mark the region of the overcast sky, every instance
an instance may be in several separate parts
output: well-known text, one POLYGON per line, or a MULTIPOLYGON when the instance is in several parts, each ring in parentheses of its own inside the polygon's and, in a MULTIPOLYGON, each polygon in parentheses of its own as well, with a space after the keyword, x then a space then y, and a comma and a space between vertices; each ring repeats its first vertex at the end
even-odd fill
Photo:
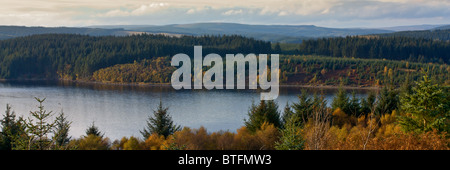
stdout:
POLYGON ((50 26, 79 26, 102 25, 156 25, 210 22, 227 22, 251 24, 315 25, 329 27, 382 27, 406 25, 437 24, 450 24, 450 0, 218 0, 163 0, 159 1, 147 0, 76 0, 72 1, 66 0, 0 0, 0 25, 50 26))

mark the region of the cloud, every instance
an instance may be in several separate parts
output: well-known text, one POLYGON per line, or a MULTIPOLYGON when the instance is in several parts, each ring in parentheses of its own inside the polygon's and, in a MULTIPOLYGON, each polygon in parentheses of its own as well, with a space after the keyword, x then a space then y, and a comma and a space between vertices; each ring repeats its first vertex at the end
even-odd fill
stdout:
POLYGON ((225 12, 221 13, 224 15, 232 15, 243 14, 243 10, 242 9, 236 10, 233 9, 229 10, 225 12))
POLYGON ((168 3, 153 3, 149 4, 141 5, 138 7, 130 10, 130 9, 121 10, 123 9, 116 9, 110 10, 105 13, 96 14, 98 15, 96 16, 103 17, 116 17, 135 16, 140 16, 153 13, 159 11, 166 9, 169 6, 168 3))
POLYGON ((450 23, 450 0, 444 0, 244 0, 232 0, 222 1, 200 0, 149 0, 89 0, 67 1, 39 0, 22 0, 20 1, 0 1, 0 24, 7 25, 33 25, 56 26, 79 26, 91 24, 173 24, 191 22, 235 22, 255 24, 332 24, 341 26, 345 24, 366 26, 371 22, 389 24, 411 23, 422 24, 439 23, 446 24, 450 23), (392 21, 402 21, 397 23, 392 21))

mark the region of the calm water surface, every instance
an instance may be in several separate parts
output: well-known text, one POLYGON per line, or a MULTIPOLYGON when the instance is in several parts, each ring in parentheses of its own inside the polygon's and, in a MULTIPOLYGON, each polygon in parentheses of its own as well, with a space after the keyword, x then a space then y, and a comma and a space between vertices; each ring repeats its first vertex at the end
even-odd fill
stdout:
MULTIPOLYGON (((39 81, 26 82, 0 82, 0 112, 4 113, 7 103, 11 105, 16 114, 28 117, 30 111, 37 111, 38 102, 33 97, 46 98, 44 105, 46 110, 55 112, 54 116, 63 111, 72 123, 69 133, 73 138, 77 138, 85 134, 86 129, 93 121, 107 137, 113 140, 131 136, 142 137, 139 131, 145 127, 148 116, 153 114, 161 100, 164 106, 169 107, 169 112, 176 124, 193 128, 203 126, 210 132, 222 130, 228 130, 232 132, 244 125, 244 119, 248 118, 247 114, 252 102, 259 102, 260 92, 253 90, 175 90, 170 86, 132 86, 85 84, 39 81)), ((292 103, 298 101, 297 95, 301 93, 301 87, 281 87, 279 97, 275 100, 279 105, 279 110, 282 111, 287 102, 292 103)), ((318 89, 306 88, 309 94, 320 93, 324 94, 326 100, 330 103, 337 89, 318 89)), ((356 90, 357 97, 367 96, 368 90, 356 90)))

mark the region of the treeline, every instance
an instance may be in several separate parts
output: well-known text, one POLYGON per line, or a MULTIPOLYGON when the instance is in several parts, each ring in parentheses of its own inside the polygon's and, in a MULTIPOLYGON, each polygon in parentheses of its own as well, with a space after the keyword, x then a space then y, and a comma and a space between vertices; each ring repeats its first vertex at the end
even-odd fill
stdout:
POLYGON ((118 64, 133 63, 135 60, 139 62, 144 59, 152 59, 157 57, 172 56, 178 53, 183 53, 193 56, 193 45, 202 45, 204 54, 215 53, 222 55, 229 53, 271 53, 271 43, 235 35, 229 36, 200 36, 196 37, 192 36, 173 37, 161 35, 150 35, 146 34, 120 37, 108 36, 97 37, 84 35, 64 34, 44 34, 21 37, 0 41, 0 78, 7 79, 28 79, 32 78, 51 79, 65 78, 72 79, 89 79, 92 75, 94 71, 118 64))
POLYGON ((397 37, 398 36, 390 37, 366 36, 346 36, 348 37, 324 38, 306 40, 301 43, 298 50, 299 54, 312 54, 339 57, 373 59, 404 60, 412 62, 423 62, 445 63, 450 64, 450 42, 421 38, 397 37))
POLYGON ((311 55, 296 56, 295 55, 281 56, 280 57, 280 80, 282 84, 315 85, 330 85, 337 86, 341 85, 350 86, 369 86, 373 87, 389 85, 398 86, 408 81, 410 82, 419 80, 424 73, 433 78, 436 83, 443 85, 450 85, 450 66, 443 64, 419 63, 415 62, 388 60, 374 59, 340 58, 311 55))
POLYGON ((209 132, 203 127, 197 129, 183 128, 172 121, 168 108, 163 106, 161 102, 157 108, 147 119, 147 124, 141 132, 143 138, 137 137, 124 137, 120 140, 111 141, 93 124, 86 129, 86 134, 77 139, 72 139, 68 134, 71 122, 67 120, 63 113, 59 114, 55 121, 49 121, 52 113, 45 110, 42 104, 45 100, 35 99, 40 103, 37 111, 30 112, 31 118, 26 119, 21 116, 17 119, 9 104, 1 122, 0 149, 26 150, 71 149, 92 150, 105 149, 126 150, 175 150, 184 149, 205 150, 209 149, 220 150, 230 150, 234 149, 243 150, 264 150, 269 149, 290 150, 353 149, 360 150, 373 149, 388 150, 420 149, 431 150, 448 150, 450 146, 449 134, 450 128, 450 100, 449 89, 445 89, 424 76, 421 80, 414 83, 403 85, 400 89, 384 88, 377 94, 373 93, 363 98, 357 98, 354 94, 350 95, 343 90, 339 90, 331 102, 331 107, 327 107, 327 102, 322 95, 317 94, 311 97, 304 91, 298 96, 298 101, 286 105, 281 112, 277 103, 273 101, 262 101, 252 104, 248 111, 248 119, 244 119, 244 125, 234 133, 227 131, 209 132))
POLYGON ((130 63, 126 64, 120 64, 98 70, 93 73, 92 79, 95 81, 113 83, 170 83, 171 74, 175 71, 175 67, 170 66, 170 57, 159 57, 152 60, 144 59, 139 62, 130 63))
POLYGON ((375 36, 386 37, 403 37, 418 38, 422 38, 426 39, 435 40, 450 41, 450 29, 438 29, 434 30, 429 30, 409 31, 403 31, 391 33, 381 34, 375 34, 375 36))
MULTIPOLYGON (((403 82, 419 80, 424 73, 433 78, 436 83, 443 85, 450 85, 450 66, 443 64, 435 64, 400 61, 373 59, 364 59, 340 58, 310 55, 299 56, 291 55, 280 55, 280 80, 281 84, 300 85, 322 85, 337 86, 341 85, 359 87, 379 87, 387 85, 400 86, 403 82)), ((149 60, 145 59, 139 62, 136 61, 132 63, 120 64, 98 70, 93 73, 92 80, 100 82, 123 83, 170 83, 170 77, 175 68, 170 65, 170 57, 157 57, 159 58, 149 60)))

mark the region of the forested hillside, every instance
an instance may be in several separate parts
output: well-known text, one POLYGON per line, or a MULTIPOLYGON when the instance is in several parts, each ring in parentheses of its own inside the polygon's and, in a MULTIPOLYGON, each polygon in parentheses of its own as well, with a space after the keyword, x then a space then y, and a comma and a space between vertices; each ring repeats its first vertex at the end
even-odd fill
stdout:
POLYGON ((412 62, 423 62, 450 63, 450 42, 441 41, 422 38, 396 37, 359 36, 352 37, 323 38, 312 40, 306 40, 302 42, 299 47, 298 52, 302 54, 310 54, 323 55, 335 57, 339 57, 375 59, 404 60, 412 62))
POLYGON ((131 63, 145 59, 150 59, 163 56, 172 56, 178 53, 183 53, 193 56, 193 45, 203 45, 203 53, 207 54, 213 52, 222 55, 228 53, 248 53, 252 52, 271 53, 271 43, 240 36, 183 36, 179 38, 160 35, 137 35, 121 37, 108 36, 96 37, 83 35, 63 34, 45 34, 22 37, 0 41, 0 78, 9 79, 28 79, 32 78, 51 79, 63 78, 70 79, 81 79, 90 78, 95 70, 119 64, 131 63))

